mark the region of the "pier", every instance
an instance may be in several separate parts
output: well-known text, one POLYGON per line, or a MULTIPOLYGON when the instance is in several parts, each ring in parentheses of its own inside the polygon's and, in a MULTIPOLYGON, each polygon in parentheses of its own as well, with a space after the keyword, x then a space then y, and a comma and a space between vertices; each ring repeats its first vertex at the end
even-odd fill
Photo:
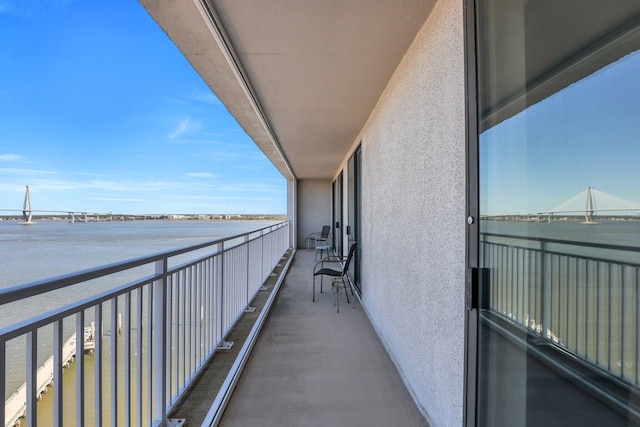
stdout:
MULTIPOLYGON (((12 427, 20 425, 20 419, 26 415, 27 404, 26 406, 27 397, 26 382, 5 401, 5 427, 12 427)), ((48 388, 54 382, 54 357, 52 354, 37 371, 37 395, 39 400, 42 394, 47 392, 48 388)), ((63 367, 68 367, 69 363, 75 358, 77 346, 76 332, 63 344, 62 353, 62 363, 63 367)), ((95 346, 94 333, 94 328, 85 328, 83 352, 92 352, 95 346)))

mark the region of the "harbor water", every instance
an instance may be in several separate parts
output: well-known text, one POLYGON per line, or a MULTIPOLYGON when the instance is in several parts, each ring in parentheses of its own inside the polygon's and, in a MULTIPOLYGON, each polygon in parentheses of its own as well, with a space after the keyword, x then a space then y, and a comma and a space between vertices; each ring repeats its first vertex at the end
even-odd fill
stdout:
MULTIPOLYGON (((16 221, 0 221, 0 289, 67 274, 117 262, 241 234, 270 225, 277 221, 236 220, 226 221, 126 221, 75 223, 60 220, 50 220, 31 225, 23 225, 16 221)), ((0 329, 40 314, 44 313, 150 273, 133 270, 117 278, 117 283, 95 280, 81 286, 75 286, 24 300, 0 306, 0 329)), ((7 390, 7 398, 25 382, 25 338, 21 337, 7 342, 7 370, 4 374, 7 390)), ((87 422, 93 418, 93 358, 87 354, 85 358, 85 374, 86 388, 85 401, 87 422)), ((72 418, 75 404, 74 393, 75 369, 64 369, 65 414, 72 418)), ((38 366, 51 356, 52 327, 39 329, 38 338, 38 366)), ((52 399, 46 393, 39 403, 39 425, 49 425, 52 411, 52 399)), ((111 330, 109 313, 103 318, 105 347, 108 355, 109 336, 116 332, 111 330)), ((74 331, 73 318, 64 321, 64 335, 69 337, 74 331)), ((102 385, 109 384, 109 374, 107 369, 102 385)), ((170 264, 175 265, 185 260, 175 257, 170 264)), ((109 411, 106 407, 105 416, 104 421, 109 420, 109 411)), ((118 375, 120 382, 124 376, 118 375)), ((123 337, 118 336, 119 343, 123 337)))

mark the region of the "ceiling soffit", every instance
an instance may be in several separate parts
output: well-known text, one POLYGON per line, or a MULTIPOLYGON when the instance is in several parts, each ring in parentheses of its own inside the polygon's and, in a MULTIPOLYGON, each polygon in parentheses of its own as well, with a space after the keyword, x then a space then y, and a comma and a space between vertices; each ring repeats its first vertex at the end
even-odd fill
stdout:
POLYGON ((331 1, 301 0, 279 0, 251 2, 224 0, 198 0, 179 2, 168 0, 140 0, 143 4, 244 129, 286 178, 331 178, 350 149, 407 49, 426 20, 434 2, 422 0, 353 0, 331 1))

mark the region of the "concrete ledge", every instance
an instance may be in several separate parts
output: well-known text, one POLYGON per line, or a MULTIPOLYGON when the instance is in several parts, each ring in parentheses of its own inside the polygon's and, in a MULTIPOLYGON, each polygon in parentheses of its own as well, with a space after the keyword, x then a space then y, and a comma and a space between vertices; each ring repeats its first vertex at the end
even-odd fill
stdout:
POLYGON ((220 418, 244 367, 280 287, 288 271, 295 254, 295 249, 290 249, 283 255, 283 259, 274 270, 275 276, 268 279, 264 284, 269 288, 269 292, 259 292, 250 304, 256 311, 246 311, 225 339, 236 343, 230 351, 217 351, 207 365, 200 376, 193 384, 190 390, 176 406, 170 414, 170 418, 186 420, 186 425, 216 425, 220 418))

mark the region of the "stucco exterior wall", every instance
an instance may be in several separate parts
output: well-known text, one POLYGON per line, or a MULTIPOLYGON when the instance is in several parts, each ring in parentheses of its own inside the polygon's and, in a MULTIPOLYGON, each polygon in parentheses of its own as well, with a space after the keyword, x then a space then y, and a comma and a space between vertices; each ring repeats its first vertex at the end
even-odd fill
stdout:
POLYGON ((323 225, 331 225, 332 221, 332 216, 331 193, 332 189, 330 180, 310 179, 306 180, 298 180, 296 188, 297 194, 297 210, 296 214, 297 218, 296 224, 297 244, 297 248, 306 248, 306 244, 305 240, 310 233, 321 231, 323 225))
POLYGON ((459 0, 440 0, 404 57, 362 133, 362 269, 363 301, 366 311, 411 391, 433 426, 461 426, 463 419, 464 358, 465 218, 465 96, 463 18, 463 2, 459 0))

